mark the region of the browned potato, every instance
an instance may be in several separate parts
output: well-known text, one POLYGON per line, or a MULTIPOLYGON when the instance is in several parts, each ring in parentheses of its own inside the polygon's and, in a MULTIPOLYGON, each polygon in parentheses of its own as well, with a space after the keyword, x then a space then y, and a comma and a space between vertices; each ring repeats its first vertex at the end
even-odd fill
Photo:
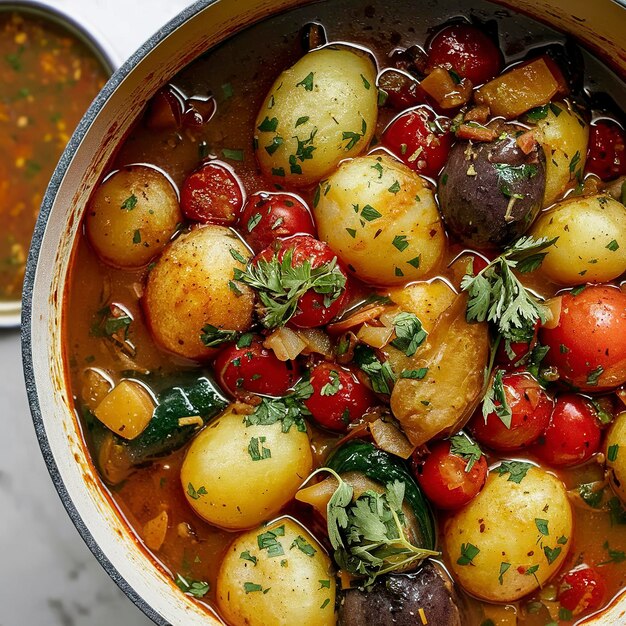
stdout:
POLYGON ((219 349, 205 346, 200 339, 203 327, 209 324, 221 329, 243 331, 251 327, 254 298, 252 290, 239 283, 233 288, 233 274, 235 268, 244 269, 245 265, 237 257, 247 260, 251 254, 238 237, 229 229, 221 226, 207 225, 180 236, 170 244, 149 274, 143 301, 143 305, 147 320, 156 341, 164 348, 181 356, 196 360, 208 358, 219 349))
POLYGON ((453 305, 442 314, 420 350, 411 361, 412 369, 428 368, 424 379, 399 378, 391 394, 391 409, 413 446, 422 445, 434 437, 452 431, 473 412, 482 390, 484 371, 487 364, 489 344, 487 323, 469 323, 465 320, 466 294, 458 295, 453 305))
POLYGON ((166 176, 154 168, 141 165, 135 165, 119 170, 102 183, 95 193, 88 208, 85 224, 88 238, 100 258, 110 265, 128 268, 144 266, 163 250, 175 232, 182 216, 176 192, 166 176))

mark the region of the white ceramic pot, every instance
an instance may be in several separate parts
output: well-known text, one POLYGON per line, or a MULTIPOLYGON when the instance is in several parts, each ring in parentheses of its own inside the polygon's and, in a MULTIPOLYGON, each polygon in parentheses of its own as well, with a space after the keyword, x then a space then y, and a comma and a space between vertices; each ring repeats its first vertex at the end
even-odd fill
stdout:
MULTIPOLYGON (((170 577, 160 569, 141 547, 114 508, 85 450, 68 393, 63 365, 63 315, 62 304, 68 261, 87 200, 118 144, 146 102, 158 88, 198 55, 238 31, 270 14, 308 3, 304 0, 200 0, 169 23, 147 42, 114 74, 83 119, 71 140, 54 174, 39 217, 28 262, 24 291, 22 328, 24 370, 35 427, 50 474, 70 516, 88 545, 110 575, 129 597, 156 623, 192 626, 220 623, 175 588, 170 577)), ((626 76, 626 8, 615 0, 517 0, 498 3, 518 10, 574 35, 622 76, 626 76)), ((602 614, 582 622, 599 626, 623 626, 626 622, 626 593, 622 593, 602 614)))

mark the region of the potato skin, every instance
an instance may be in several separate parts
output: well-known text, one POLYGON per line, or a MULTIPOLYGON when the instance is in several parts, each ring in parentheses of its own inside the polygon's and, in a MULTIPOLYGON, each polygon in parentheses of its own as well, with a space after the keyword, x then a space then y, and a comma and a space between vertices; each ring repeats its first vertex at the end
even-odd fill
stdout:
POLYGON ((248 250, 229 228, 213 225, 207 225, 180 236, 169 245, 148 276, 142 304, 149 326, 156 341, 164 348, 183 357, 198 360, 206 359, 216 353, 219 348, 207 348, 200 340, 201 330, 207 323, 223 329, 246 331, 251 327, 254 298, 253 291, 244 285, 237 283, 241 296, 230 288, 229 283, 233 278, 234 268, 244 269, 244 264, 234 258, 231 253, 231 248, 247 260, 250 255, 248 250))
POLYGON ((287 433, 282 433, 280 421, 270 425, 256 425, 246 426, 243 415, 237 414, 231 406, 199 434, 192 442, 185 457, 181 470, 181 482, 189 504, 197 514, 208 522, 227 529, 242 529, 254 526, 278 513, 285 504, 290 501, 312 468, 312 455, 307 433, 298 431, 293 425, 287 433), (254 460, 249 448, 252 438, 256 438, 259 452, 266 448, 270 451, 271 457, 254 460), (203 487, 207 493, 198 496, 197 492, 203 487))
POLYGON ((336 621, 334 610, 335 606, 336 584, 331 562, 321 546, 304 527, 291 518, 283 517, 267 525, 256 528, 238 537, 230 546, 221 564, 217 580, 217 602, 221 613, 232 626, 333 626, 336 621), (268 531, 274 530, 284 528, 284 535, 279 534, 276 539, 285 554, 271 556, 267 549, 259 548, 258 537, 268 531), (311 557, 297 547, 296 540, 303 541, 316 551, 311 557), (260 590, 246 591, 246 583, 261 586, 260 590), (251 559, 242 558, 242 554, 247 552, 251 559))
POLYGON ((533 227, 532 232, 533 237, 559 238, 548 250, 541 267, 541 272, 557 284, 571 286, 586 282, 603 283, 614 279, 626 272, 626 207, 609 196, 598 195, 563 201, 550 210, 542 214, 533 227))
POLYGON ((363 281, 378 285, 394 285, 431 276, 437 270, 446 246, 446 237, 436 205, 433 193, 422 178, 403 164, 387 156, 370 155, 343 162, 334 174, 320 184, 319 200, 313 210, 320 238, 326 241, 353 274, 363 281))
POLYGON ((589 134, 589 125, 564 102, 550 103, 545 117, 537 122, 537 128, 534 135, 542 146, 546 155, 546 183, 543 201, 543 207, 549 206, 560 198, 569 187, 574 185, 577 178, 584 170, 586 159, 589 134))
POLYGON ((605 448, 604 452, 607 459, 607 465, 609 481, 613 489, 624 505, 626 505, 626 411, 619 414, 613 422, 607 434, 605 448), (611 453, 609 456, 609 449, 611 453))
POLYGON ((527 231, 540 210, 545 186, 546 155, 538 145, 526 156, 517 145, 514 137, 509 136, 487 143, 457 142, 452 148, 439 180, 438 191, 441 212, 448 229, 464 243, 481 248, 501 247, 527 231))
POLYGON ((444 549, 454 577, 467 592, 490 602, 512 602, 532 592, 544 584, 559 568, 566 556, 571 543, 572 527, 572 513, 565 488, 560 480, 538 467, 531 466, 519 483, 510 480, 511 474, 491 470, 483 489, 468 505, 457 511, 446 521, 444 528, 444 549), (470 544, 479 550, 470 563, 463 564, 462 547, 470 544), (547 529, 547 536, 539 528, 547 529))
POLYGON ((263 174, 277 183, 299 187, 315 183, 334 170, 340 160, 355 156, 366 148, 374 133, 378 110, 377 104, 376 71, 370 58, 344 49, 324 48, 308 53, 292 66, 279 75, 261 106, 255 125, 255 143, 257 157, 263 174))
POLYGON ((166 246, 183 219, 176 192, 167 178, 156 169, 141 165, 134 165, 122 169, 114 173, 97 188, 87 210, 85 225, 88 238, 99 257, 108 264, 118 267, 131 268, 144 266, 166 246))

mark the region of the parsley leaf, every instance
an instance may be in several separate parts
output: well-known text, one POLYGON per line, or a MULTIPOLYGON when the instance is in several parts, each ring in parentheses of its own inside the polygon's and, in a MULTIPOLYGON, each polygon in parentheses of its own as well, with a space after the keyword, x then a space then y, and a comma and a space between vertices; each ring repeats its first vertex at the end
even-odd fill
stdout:
POLYGON ((197 598, 202 598, 208 593, 210 586, 208 582, 192 580, 184 577, 180 574, 177 574, 175 581, 176 585, 184 592, 197 598))
POLYGON ((480 549, 470 543, 463 543, 461 546, 461 556, 457 560, 457 564, 464 566, 467 565, 473 564, 473 559, 480 553, 480 549))
POLYGON ((460 457, 467 461, 465 472, 469 472, 473 466, 484 454, 480 448, 469 436, 463 433, 450 437, 450 452, 455 455, 460 457))
POLYGON ((310 557, 313 557, 317 551, 308 541, 301 536, 298 536, 293 542, 290 547, 290 549, 297 548, 306 555, 310 557))
POLYGON ((283 525, 267 531, 257 536, 257 544, 260 550, 267 550, 268 556, 270 558, 284 555, 284 550, 282 545, 277 538, 285 535, 285 527, 283 525))
POLYGON ((361 370, 369 376, 372 388, 376 393, 390 395, 396 379, 395 374, 387 361, 382 362, 376 356, 372 348, 362 344, 355 346, 354 357, 354 361, 361 370))
POLYGON ((207 324, 202 329, 200 336, 201 342, 207 347, 215 347, 227 342, 235 341, 242 334, 238 331, 220 329, 213 325, 207 324))
POLYGON ((267 459, 271 458, 271 450, 263 446, 266 440, 266 437, 262 436, 260 437, 252 437, 248 446, 248 452, 253 462, 267 459))
POLYGON ((427 336, 427 332, 423 329, 421 322, 417 316, 412 313, 402 312, 395 316, 393 322, 396 338, 390 342, 391 345, 404 353, 408 357, 413 356, 419 346, 423 343, 427 336))
POLYGON ((495 413, 506 427, 510 429, 512 418, 512 412, 507 400, 502 378, 504 371, 498 368, 491 383, 482 401, 482 413, 485 419, 485 424, 490 413, 495 413))
POLYGON ((121 205, 121 209, 129 211, 133 210, 136 206, 138 201, 137 197, 133 194, 132 195, 125 199, 125 200, 121 205))
POLYGON ((323 396, 331 396, 335 395, 341 388, 341 384, 338 372, 334 370, 330 370, 329 375, 330 381, 322 386, 320 393, 323 396))
POLYGON ((508 481, 520 484, 525 477, 532 465, 529 463, 521 461, 503 461, 495 470, 499 476, 503 476, 508 473, 509 475, 508 481))

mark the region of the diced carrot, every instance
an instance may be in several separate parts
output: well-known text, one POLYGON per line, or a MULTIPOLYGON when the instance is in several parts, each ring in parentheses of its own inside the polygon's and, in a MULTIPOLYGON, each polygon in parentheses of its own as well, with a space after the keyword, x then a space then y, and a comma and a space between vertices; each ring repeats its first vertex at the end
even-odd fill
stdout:
POLYGON ((524 154, 530 154, 534 148, 537 142, 533 130, 529 130, 518 137, 516 141, 517 144, 524 154))
POLYGON ((424 92, 430 96, 438 105, 440 108, 445 109, 455 108, 461 106, 469 101, 472 91, 472 83, 467 79, 463 78, 457 84, 448 70, 438 67, 429 74, 421 81, 420 86, 424 92))
POLYGON ((483 124, 488 120, 490 113, 490 108, 486 105, 480 105, 474 107, 467 112, 464 116, 464 121, 467 122, 472 121, 483 124))
POLYGON ((482 142, 489 142, 494 140, 498 136, 495 130, 485 127, 477 125, 461 124, 456 132, 456 136, 459 138, 482 142))
POLYGON ((552 60, 547 57, 543 56, 525 64, 518 66, 487 83, 476 91, 475 99, 478 104, 485 104, 489 106, 493 115, 513 119, 533 108, 547 104, 557 94, 564 88, 565 82, 560 70, 556 69, 557 75, 551 69, 557 67, 552 60))

